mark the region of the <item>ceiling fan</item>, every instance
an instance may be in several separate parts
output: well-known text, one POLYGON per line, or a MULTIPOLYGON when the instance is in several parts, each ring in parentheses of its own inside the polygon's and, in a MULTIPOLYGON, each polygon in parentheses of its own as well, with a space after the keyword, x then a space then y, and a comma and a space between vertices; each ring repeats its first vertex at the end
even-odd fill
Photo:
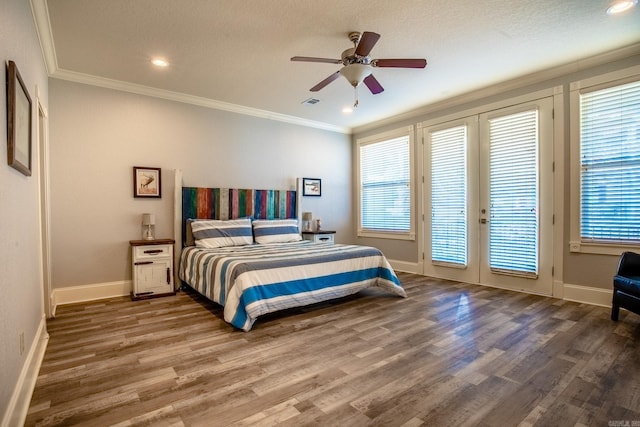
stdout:
POLYGON ((317 92, 342 75, 356 90, 354 107, 358 106, 357 92, 357 88, 363 82, 374 95, 382 92, 384 89, 372 73, 374 67, 417 68, 424 68, 427 64, 426 59, 372 59, 369 55, 372 49, 375 45, 380 37, 377 33, 364 31, 364 33, 356 32, 349 33, 349 39, 354 43, 354 47, 343 51, 340 59, 295 56, 291 58, 291 61, 313 62, 337 64, 343 64, 342 68, 329 76, 311 88, 310 91, 317 92))

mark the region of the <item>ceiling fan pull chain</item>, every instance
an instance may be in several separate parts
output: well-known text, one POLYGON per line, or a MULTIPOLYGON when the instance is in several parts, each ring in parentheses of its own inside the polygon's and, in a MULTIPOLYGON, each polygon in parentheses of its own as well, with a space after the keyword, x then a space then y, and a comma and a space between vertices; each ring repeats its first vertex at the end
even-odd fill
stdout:
POLYGON ((358 106, 358 85, 354 86, 354 108, 357 108, 358 106))

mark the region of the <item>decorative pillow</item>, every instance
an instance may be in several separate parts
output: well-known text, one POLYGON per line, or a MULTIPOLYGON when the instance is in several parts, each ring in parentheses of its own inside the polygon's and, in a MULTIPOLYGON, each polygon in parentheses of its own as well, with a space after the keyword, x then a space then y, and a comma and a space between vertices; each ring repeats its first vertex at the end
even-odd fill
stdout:
POLYGON ((226 220, 200 220, 191 222, 192 233, 197 247, 208 248, 216 248, 230 246, 236 246, 249 245, 253 243, 251 219, 247 218, 246 219, 226 220))
POLYGON ((298 223, 297 219, 284 219, 280 220, 253 220, 253 227, 254 239, 256 243, 264 244, 267 243, 282 243, 302 240, 301 236, 299 232, 298 223))

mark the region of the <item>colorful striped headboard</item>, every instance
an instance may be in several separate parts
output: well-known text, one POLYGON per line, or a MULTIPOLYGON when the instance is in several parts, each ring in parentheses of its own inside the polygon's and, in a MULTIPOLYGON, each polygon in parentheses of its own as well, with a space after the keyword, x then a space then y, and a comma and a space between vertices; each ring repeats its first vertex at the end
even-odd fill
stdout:
POLYGON ((296 191, 216 188, 182 187, 182 229, 184 234, 187 219, 214 219, 223 220, 250 217, 257 219, 296 219, 296 191))

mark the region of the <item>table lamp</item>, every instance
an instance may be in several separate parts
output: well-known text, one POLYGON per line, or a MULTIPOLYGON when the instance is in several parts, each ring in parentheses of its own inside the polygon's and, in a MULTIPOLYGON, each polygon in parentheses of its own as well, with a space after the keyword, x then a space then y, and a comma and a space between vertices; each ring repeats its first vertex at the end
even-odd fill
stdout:
POLYGON ((313 219, 312 212, 304 212, 302 213, 303 227, 304 231, 312 231, 312 226, 311 224, 313 219))
POLYGON ((142 236, 143 240, 154 240, 155 231, 154 226, 155 228, 155 214, 145 213, 142 216, 142 236))

